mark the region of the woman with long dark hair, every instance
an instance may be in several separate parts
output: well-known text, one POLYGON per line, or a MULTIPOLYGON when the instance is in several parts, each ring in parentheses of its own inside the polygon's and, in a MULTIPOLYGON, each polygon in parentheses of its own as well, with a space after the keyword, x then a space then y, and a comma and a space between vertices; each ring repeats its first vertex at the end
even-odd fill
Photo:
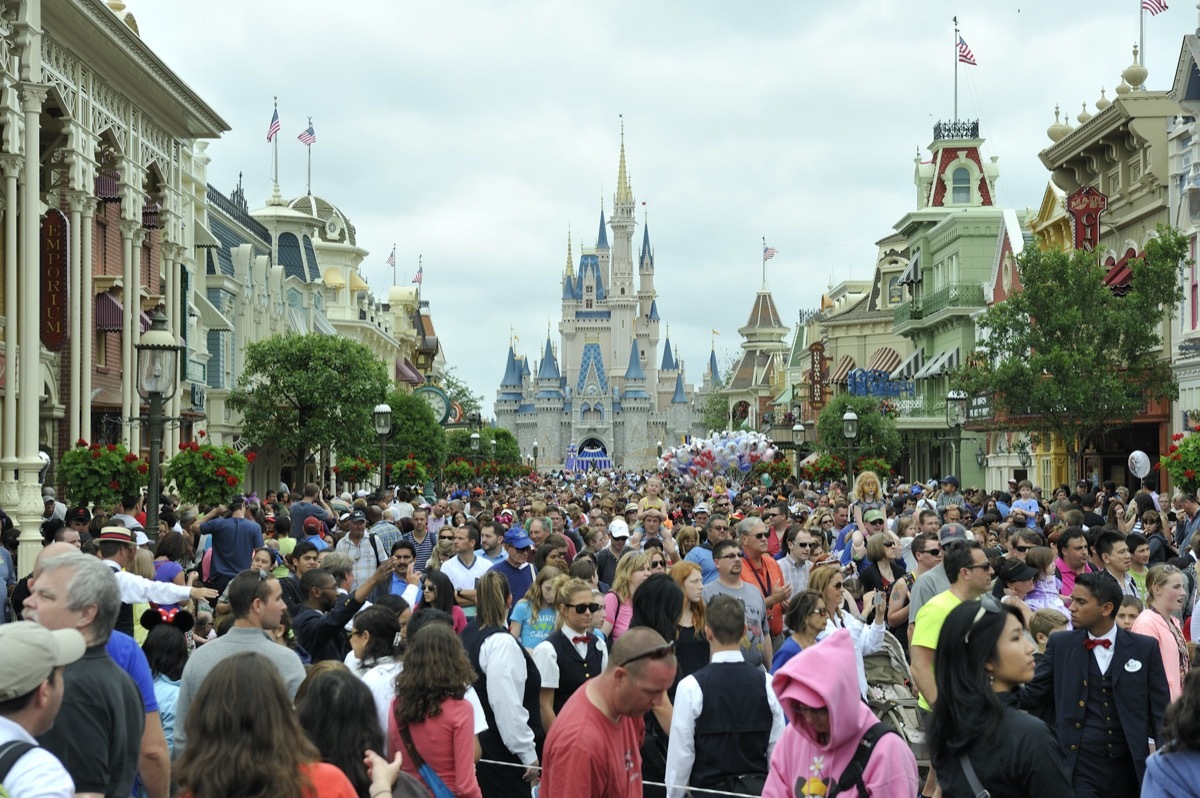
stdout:
MULTIPOLYGON (((647 578, 633 595, 630 628, 647 627, 655 630, 665 640, 674 641, 685 600, 682 588, 666 573, 656 572, 647 578)), ((668 735, 672 718, 672 700, 670 695, 664 695, 661 703, 645 714, 645 735, 642 747, 642 772, 645 796, 665 796, 664 788, 649 786, 650 782, 663 782, 665 775, 668 735)), ((677 669, 675 681, 668 692, 672 694, 681 677, 677 669)), ((660 551, 656 556, 663 557, 660 551)))
POLYGON ((423 575, 422 582, 423 595, 415 611, 419 612, 428 607, 438 609, 450 615, 453 620, 453 626, 455 634, 461 634, 467 624, 465 615, 455 600, 455 590, 449 578, 439 571, 429 570, 423 575))
POLYGON ((220 660, 204 680, 184 721, 189 743, 175 766, 175 775, 183 798, 358 798, 352 783, 338 768, 321 761, 321 754, 303 731, 278 671, 265 656, 247 651, 220 660))
POLYGON ((1167 707, 1160 737, 1166 743, 1147 759, 1141 794, 1148 796, 1193 795, 1200 780, 1200 670, 1191 670, 1184 681, 1181 696, 1167 707))
POLYGON ((929 734, 931 757, 943 795, 977 795, 983 787, 995 798, 1056 797, 1073 794, 1071 779, 1055 734, 1039 719, 1016 708, 1015 688, 1033 678, 1035 645, 1028 639, 1021 611, 986 595, 981 601, 964 602, 949 613, 940 633, 935 656, 935 672, 939 698, 934 706, 929 734))
POLYGON ((425 624, 410 636, 404 659, 404 667, 396 681, 396 692, 387 734, 391 750, 402 754, 404 772, 419 777, 417 758, 426 763, 458 798, 483 798, 475 772, 474 710, 464 696, 476 677, 460 640, 452 629, 440 623, 425 624))
POLYGON ((312 681, 305 697, 297 706, 297 716, 311 741, 321 753, 322 760, 336 767, 349 778, 359 798, 370 798, 371 780, 364 762, 364 753, 369 750, 380 751, 383 745, 383 733, 374 710, 374 702, 370 691, 363 682, 343 666, 326 672, 312 681))
POLYGON ((490 570, 480 578, 476 589, 477 619, 462 636, 471 665, 478 675, 474 686, 483 707, 489 728, 478 736, 483 760, 475 767, 484 798, 501 798, 530 795, 530 782, 537 779, 544 734, 540 714, 540 675, 529 653, 510 632, 506 624, 511 598, 508 580, 501 572, 490 570), (511 765, 493 765, 487 761, 507 762, 511 765), (524 770, 512 765, 525 765, 524 770))

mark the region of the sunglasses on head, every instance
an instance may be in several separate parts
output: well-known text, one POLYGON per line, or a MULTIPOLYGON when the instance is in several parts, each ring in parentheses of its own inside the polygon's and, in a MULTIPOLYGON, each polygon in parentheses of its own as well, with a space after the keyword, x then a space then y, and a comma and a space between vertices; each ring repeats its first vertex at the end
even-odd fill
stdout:
POLYGON ((633 663, 645 659, 660 660, 672 655, 674 648, 674 640, 664 645, 631 657, 617 665, 623 668, 633 663))
POLYGON ((568 605, 569 607, 579 614, 596 613, 601 607, 601 605, 597 603, 578 603, 580 604, 568 605))

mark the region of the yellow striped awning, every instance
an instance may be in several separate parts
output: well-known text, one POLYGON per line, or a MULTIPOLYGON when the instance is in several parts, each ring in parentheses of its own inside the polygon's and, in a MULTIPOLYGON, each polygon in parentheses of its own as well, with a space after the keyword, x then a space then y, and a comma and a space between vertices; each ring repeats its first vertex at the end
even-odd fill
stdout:
POLYGON ((365 281, 360 277, 357 271, 351 271, 349 283, 351 291, 355 292, 368 291, 369 287, 365 281))

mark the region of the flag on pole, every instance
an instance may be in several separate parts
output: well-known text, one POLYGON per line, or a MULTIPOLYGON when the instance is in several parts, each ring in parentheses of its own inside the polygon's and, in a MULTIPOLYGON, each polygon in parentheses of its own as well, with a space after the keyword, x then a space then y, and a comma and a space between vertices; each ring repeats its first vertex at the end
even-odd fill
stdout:
MULTIPOLYGON (((977 65, 975 58, 971 50, 960 34, 958 41, 957 50, 958 62, 974 66, 977 65)), ((1146 0, 1147 3, 1152 0, 1146 0)))
POLYGON ((418 271, 413 278, 412 281, 413 284, 421 285, 423 281, 423 265, 419 267, 418 271))
POLYGON ((275 135, 279 133, 281 128, 277 108, 275 108, 269 126, 267 137, 267 141, 271 142, 275 136, 275 135))
POLYGON ((713 336, 718 336, 721 334, 716 330, 715 329, 711 331, 713 336))
POLYGON ((764 261, 771 259, 777 254, 777 249, 772 247, 768 247, 764 245, 763 256, 764 261))
POLYGON ((389 256, 386 260, 386 264, 390 267, 395 267, 395 250, 394 248, 389 256))
POLYGON ((311 146, 317 140, 314 128, 311 124, 298 136, 298 140, 306 146, 311 146))
POLYGON ((1143 10, 1151 12, 1150 13, 1152 17, 1168 9, 1167 3, 1162 0, 1143 0, 1141 6, 1143 10))

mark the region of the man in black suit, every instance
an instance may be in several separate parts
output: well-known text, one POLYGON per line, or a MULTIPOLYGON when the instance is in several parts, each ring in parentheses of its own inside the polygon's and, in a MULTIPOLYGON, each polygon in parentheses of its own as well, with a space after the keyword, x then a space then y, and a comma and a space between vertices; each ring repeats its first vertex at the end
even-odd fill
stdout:
POLYGON ((1101 574, 1083 574, 1076 579, 1070 609, 1074 630, 1052 634, 1033 680, 1019 691, 1020 707, 1035 710, 1053 703, 1057 736, 1072 775, 1076 798, 1098 798, 1102 796, 1138 796, 1149 750, 1147 738, 1157 738, 1169 696, 1165 673, 1156 640, 1117 628, 1114 620, 1123 596, 1115 582, 1101 574))

